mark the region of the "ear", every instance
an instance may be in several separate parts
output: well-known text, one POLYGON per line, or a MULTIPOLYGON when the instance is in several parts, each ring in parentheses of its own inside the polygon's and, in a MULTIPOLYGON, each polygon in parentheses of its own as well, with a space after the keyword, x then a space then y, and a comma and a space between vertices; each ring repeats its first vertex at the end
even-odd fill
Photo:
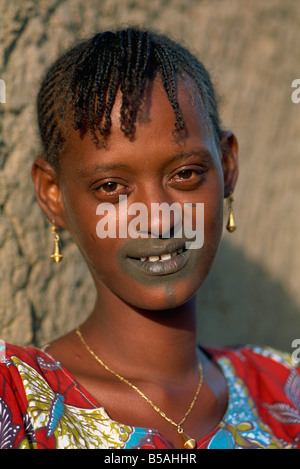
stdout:
POLYGON ((44 158, 40 157, 34 161, 32 168, 32 178, 35 190, 37 201, 40 207, 50 222, 55 221, 56 226, 62 227, 66 227, 64 216, 64 210, 62 196, 59 186, 59 179, 56 171, 44 158))
POLYGON ((226 198, 234 191, 238 175, 238 144, 237 140, 235 136, 232 132, 228 131, 223 131, 221 140, 222 162, 221 160, 223 170, 224 178, 224 198, 226 198))

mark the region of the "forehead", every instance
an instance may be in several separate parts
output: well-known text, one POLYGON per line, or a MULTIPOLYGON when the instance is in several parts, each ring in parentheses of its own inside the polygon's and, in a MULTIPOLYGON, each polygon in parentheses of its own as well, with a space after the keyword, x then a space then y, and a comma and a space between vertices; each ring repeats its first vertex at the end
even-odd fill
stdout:
POLYGON ((112 158, 123 160, 129 156, 133 158, 137 153, 144 164, 155 154, 157 158, 161 156, 187 150, 193 147, 206 146, 210 152, 215 151, 215 140, 207 122, 200 97, 194 85, 190 79, 178 78, 176 86, 176 92, 179 105, 182 113, 185 126, 183 132, 179 134, 174 134, 175 124, 175 113, 165 91, 160 77, 147 84, 137 118, 135 135, 133 141, 126 138, 120 127, 120 114, 122 103, 122 93, 118 91, 111 115, 111 131, 106 143, 105 147, 96 148, 88 131, 82 138, 79 132, 69 128, 67 146, 64 152, 66 156, 72 154, 73 161, 78 163, 82 166, 95 155, 104 160, 112 158))

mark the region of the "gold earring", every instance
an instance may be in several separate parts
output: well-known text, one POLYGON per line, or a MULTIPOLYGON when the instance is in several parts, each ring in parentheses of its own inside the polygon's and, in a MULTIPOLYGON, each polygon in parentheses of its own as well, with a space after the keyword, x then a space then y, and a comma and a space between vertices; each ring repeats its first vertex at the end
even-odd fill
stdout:
POLYGON ((228 198, 228 219, 226 227, 227 230, 231 233, 236 230, 237 227, 235 221, 233 213, 232 204, 234 200, 234 199, 233 195, 230 194, 228 198))
POLYGON ((57 233, 57 226, 56 228, 55 223, 53 220, 51 229, 53 236, 54 234, 54 249, 52 255, 49 257, 56 263, 60 263, 63 258, 63 257, 60 251, 59 242, 60 239, 58 234, 57 233))

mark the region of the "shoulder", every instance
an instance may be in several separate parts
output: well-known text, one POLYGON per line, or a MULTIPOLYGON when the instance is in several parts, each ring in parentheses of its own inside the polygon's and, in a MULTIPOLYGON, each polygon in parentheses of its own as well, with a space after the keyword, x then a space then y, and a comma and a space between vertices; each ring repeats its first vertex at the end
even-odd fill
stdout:
POLYGON ((35 387, 36 391, 41 388, 45 388, 49 386, 55 390, 58 385, 58 381, 68 381, 72 380, 59 362, 44 350, 33 347, 26 347, 10 344, 0 340, 0 383, 2 383, 2 392, 0 384, 0 395, 9 387, 22 395, 25 387, 28 392, 28 387, 35 387))
POLYGON ((300 401, 299 397, 300 379, 300 369, 299 364, 295 363, 291 354, 279 351, 273 348, 260 346, 248 345, 249 346, 229 347, 221 349, 211 349, 210 352, 213 357, 220 365, 224 370, 233 375, 246 386, 251 396, 258 406, 262 405, 266 407, 275 403, 285 403, 282 408, 286 405, 291 406, 300 412, 300 401))
POLYGON ((55 361, 43 351, 33 347, 23 347, 7 343, 0 339, 0 382, 3 382, 2 390, 7 389, 9 387, 13 390, 17 390, 22 393, 24 381, 28 381, 30 376, 34 379, 37 377, 44 377, 47 368, 55 368, 55 361))
POLYGON ((222 349, 209 349, 212 356, 221 366, 224 370, 228 370, 228 374, 235 377, 236 382, 242 383, 248 394, 255 404, 260 415, 269 426, 274 429, 280 427, 279 435, 283 436, 282 429, 288 429, 289 435, 300 433, 300 398, 299 394, 300 384, 300 369, 299 365, 293 358, 292 354, 282 352, 270 347, 248 345, 241 347, 226 347, 222 349))
POLYGON ((298 361, 294 359, 292 354, 278 350, 272 347, 255 345, 247 345, 243 346, 228 346, 220 348, 208 348, 207 350, 216 361, 229 360, 235 368, 237 373, 243 378, 252 373, 256 374, 260 373, 264 375, 280 374, 281 376, 286 377, 292 372, 300 375, 300 367, 298 361))
POLYGON ((42 363, 53 362, 53 359, 42 350, 34 347, 27 347, 19 346, 7 343, 0 339, 0 369, 3 373, 5 368, 12 371, 10 367, 14 367, 18 368, 19 365, 24 364, 39 370, 42 363))
POLYGON ((13 397, 26 406, 29 401, 36 401, 42 399, 46 396, 50 401, 58 395, 64 395, 64 403, 86 408, 94 407, 95 403, 90 401, 73 375, 64 367, 58 359, 48 352, 48 348, 40 349, 33 347, 23 347, 10 344, 0 341, 0 399, 6 399, 9 394, 9 402, 13 397))
POLYGON ((298 382, 300 379, 300 366, 293 359, 292 354, 280 351, 270 347, 253 345, 247 345, 245 346, 240 346, 208 349, 214 359, 221 364, 228 363, 233 367, 236 375, 250 386, 253 393, 261 395, 277 393, 281 389, 286 389, 293 380, 298 382))
POLYGON ((26 383, 32 382, 39 386, 37 378, 41 373, 40 368, 39 357, 43 358, 43 353, 37 349, 30 347, 21 347, 6 343, 0 339, 0 422, 5 422, 5 427, 3 427, 3 441, 1 441, 5 448, 10 448, 14 446, 19 439, 25 437, 25 429, 30 427, 27 414, 28 400, 28 396, 25 389, 26 383))
POLYGON ((299 364, 300 360, 294 359, 291 353, 284 352, 268 346, 252 345, 238 345, 236 346, 212 347, 205 348, 216 360, 220 360, 226 357, 234 362, 238 366, 258 366, 265 363, 272 365, 276 368, 284 368, 288 370, 294 369, 299 372, 300 368, 299 364))
POLYGON ((254 427, 263 435, 273 435, 285 447, 298 447, 300 431, 300 398, 299 394, 300 384, 300 366, 291 354, 279 351, 270 347, 251 345, 242 346, 215 348, 206 349, 211 356, 219 365, 226 379, 228 386, 230 417, 229 422, 236 421, 236 415, 243 419, 247 414, 247 423, 251 422, 251 433, 254 427), (246 412, 247 407, 252 411, 246 412))

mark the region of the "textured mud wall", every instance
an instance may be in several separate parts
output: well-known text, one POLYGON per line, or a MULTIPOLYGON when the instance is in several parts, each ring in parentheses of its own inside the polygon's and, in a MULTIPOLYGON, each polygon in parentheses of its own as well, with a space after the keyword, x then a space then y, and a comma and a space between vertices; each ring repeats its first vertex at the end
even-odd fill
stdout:
POLYGON ((225 233, 216 262, 209 277, 198 296, 199 314, 199 337, 204 343, 260 342, 291 350, 291 341, 300 336, 300 106, 291 101, 291 80, 300 77, 300 6, 298 0, 274 0, 270 2, 233 0, 69 0, 0 0, 0 78, 6 83, 6 102, 0 104, 0 336, 8 341, 20 344, 39 344, 67 331, 88 314, 94 302, 93 284, 79 254, 67 233, 62 233, 65 259, 61 265, 52 265, 49 260, 52 243, 50 228, 34 200, 30 174, 32 161, 40 152, 35 120, 35 98, 41 77, 46 67, 76 39, 88 36, 100 29, 123 23, 135 23, 157 28, 185 42, 208 66, 221 98, 221 110, 224 125, 235 132, 240 142, 240 177, 236 192, 235 213, 239 228, 233 235, 225 233))

